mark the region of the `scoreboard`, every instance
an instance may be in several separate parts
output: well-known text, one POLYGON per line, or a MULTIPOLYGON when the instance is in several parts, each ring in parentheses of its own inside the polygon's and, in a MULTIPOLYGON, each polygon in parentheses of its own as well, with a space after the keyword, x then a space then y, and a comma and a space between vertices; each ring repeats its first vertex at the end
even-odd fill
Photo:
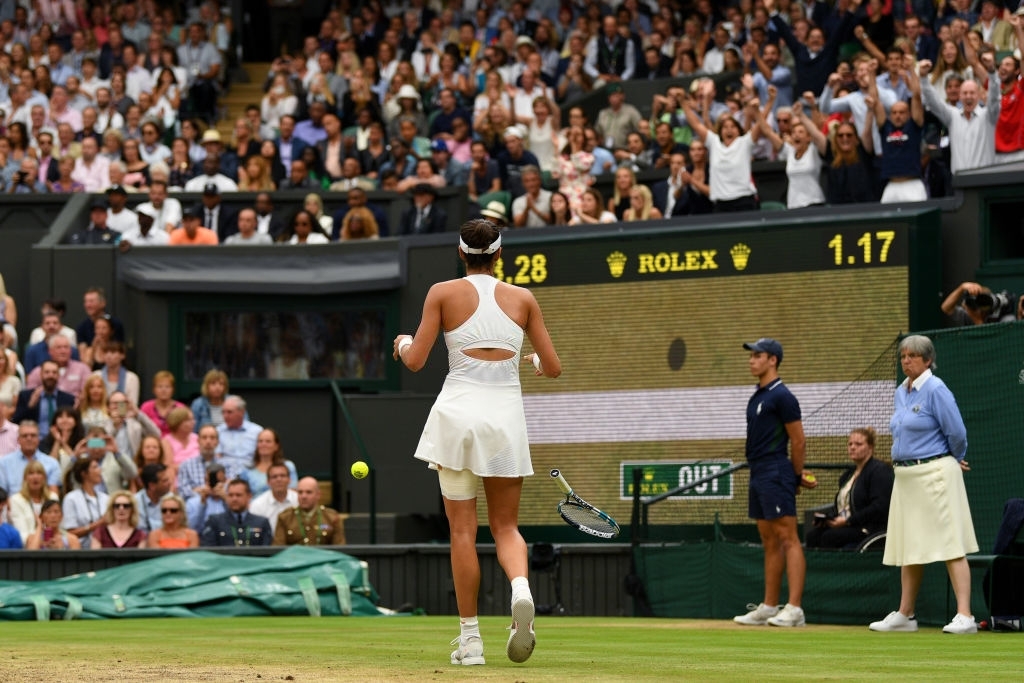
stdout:
MULTIPOLYGON (((507 234, 496 277, 531 289, 539 301, 564 369, 557 381, 521 373, 534 470, 541 474, 556 466, 582 495, 620 519, 628 519, 634 466, 644 468, 642 495, 655 495, 744 459, 745 407, 755 385, 741 344, 766 336, 778 338, 785 350, 780 375, 800 401, 805 418, 854 386, 864 385, 880 397, 812 428, 808 457, 843 462, 848 428, 865 424, 887 432, 894 377, 866 379, 862 376, 899 334, 922 324, 930 314, 912 303, 925 291, 938 291, 938 212, 880 212, 869 215, 824 217, 794 226, 782 212, 754 225, 704 229, 681 226, 644 232, 625 222, 614 232, 584 235, 528 229, 507 234)), ((652 523, 709 523, 716 512, 727 524, 746 521, 746 472, 742 471, 651 509, 652 523)), ((527 479, 520 518, 523 525, 554 525, 557 492, 544 475, 527 479)))

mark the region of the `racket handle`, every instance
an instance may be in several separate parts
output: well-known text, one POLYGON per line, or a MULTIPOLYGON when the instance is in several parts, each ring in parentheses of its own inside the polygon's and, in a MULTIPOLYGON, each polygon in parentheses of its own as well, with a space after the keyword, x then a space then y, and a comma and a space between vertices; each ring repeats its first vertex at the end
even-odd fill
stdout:
POLYGON ((567 494, 571 494, 573 490, 568 484, 558 469, 551 469, 550 472, 550 476, 555 479, 560 488, 567 494))

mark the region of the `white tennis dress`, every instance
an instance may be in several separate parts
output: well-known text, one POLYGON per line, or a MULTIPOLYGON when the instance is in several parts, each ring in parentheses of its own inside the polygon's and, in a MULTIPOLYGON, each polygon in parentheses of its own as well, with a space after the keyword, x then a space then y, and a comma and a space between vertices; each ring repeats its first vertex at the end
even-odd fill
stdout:
POLYGON ((449 371, 441 391, 429 414, 415 454, 416 458, 428 462, 432 468, 467 469, 481 477, 519 477, 533 474, 518 370, 524 330, 506 315, 495 301, 494 294, 498 281, 490 275, 476 274, 465 277, 477 290, 479 301, 476 311, 459 327, 444 334, 449 358, 449 371), (473 348, 499 348, 515 352, 510 359, 498 361, 479 360, 462 352, 473 348))

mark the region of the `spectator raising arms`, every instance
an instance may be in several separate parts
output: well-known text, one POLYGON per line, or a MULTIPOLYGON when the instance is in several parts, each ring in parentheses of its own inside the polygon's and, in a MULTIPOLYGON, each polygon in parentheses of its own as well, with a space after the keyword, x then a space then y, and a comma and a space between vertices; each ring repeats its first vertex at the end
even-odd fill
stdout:
MULTIPOLYGON (((757 123, 761 131, 771 142, 780 160, 786 161, 786 173, 788 182, 787 195, 787 208, 792 209, 823 204, 826 200, 819 181, 822 165, 822 154, 816 144, 812 145, 812 135, 802 121, 793 125, 789 141, 785 140, 774 131, 762 115, 758 112, 757 123)), ((801 108, 800 103, 794 103, 792 109, 801 108)))
MULTIPOLYGON (((687 98, 684 105, 688 123, 707 148, 710 162, 710 199, 714 203, 716 212, 744 211, 758 209, 756 191, 752 178, 751 165, 754 143, 759 135, 759 127, 754 127, 745 133, 735 117, 731 115, 723 115, 714 127, 710 119, 711 99, 711 88, 704 88, 701 93, 703 100, 703 119, 695 113, 693 98, 687 98)), ((754 98, 746 103, 746 120, 753 121, 759 114, 759 102, 754 98)))

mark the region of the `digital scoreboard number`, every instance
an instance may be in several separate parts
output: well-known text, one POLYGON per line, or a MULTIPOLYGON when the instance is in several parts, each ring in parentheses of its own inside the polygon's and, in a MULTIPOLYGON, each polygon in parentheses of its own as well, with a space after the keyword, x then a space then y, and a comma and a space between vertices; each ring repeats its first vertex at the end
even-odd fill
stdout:
MULTIPOLYGON (((619 233, 563 238, 529 230, 508 235, 495 276, 534 291, 563 364, 563 375, 555 381, 521 373, 534 470, 540 472, 556 467, 571 475, 575 487, 619 517, 629 519, 630 463, 646 464, 645 476, 663 488, 692 470, 677 463, 742 462, 746 404, 755 386, 742 344, 766 335, 780 340, 785 350, 779 373, 800 400, 805 415, 854 383, 910 323, 910 249, 915 218, 852 222, 795 226, 767 225, 749 229, 685 230, 631 233, 627 223, 619 233)), ((653 523, 709 523, 716 511, 728 524, 746 521, 746 473, 742 469, 711 493, 677 498, 651 509, 653 523)), ((889 415, 883 405, 868 406, 809 438, 811 443, 843 459, 848 425, 865 423, 885 432, 889 415)), ((553 525, 549 485, 535 477, 526 482, 520 520, 525 525, 553 525)))

